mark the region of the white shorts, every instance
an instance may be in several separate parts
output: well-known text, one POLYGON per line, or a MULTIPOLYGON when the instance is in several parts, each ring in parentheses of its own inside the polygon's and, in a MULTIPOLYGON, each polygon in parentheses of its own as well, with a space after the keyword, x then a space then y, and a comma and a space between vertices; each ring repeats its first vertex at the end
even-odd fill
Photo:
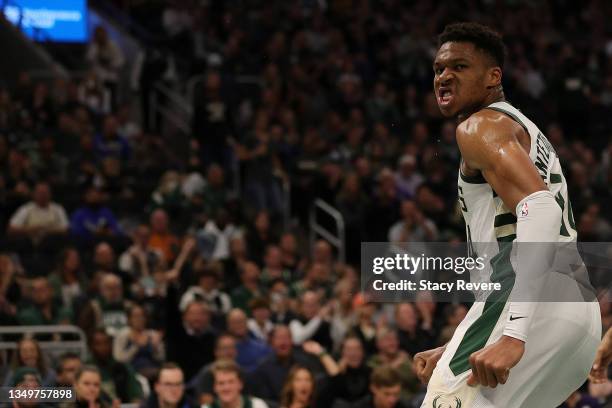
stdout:
POLYGON ((422 408, 553 408, 559 405, 586 380, 601 338, 601 324, 599 303, 543 303, 539 304, 530 329, 525 347, 525 353, 519 363, 511 370, 507 383, 493 388, 479 386, 467 387, 467 379, 471 373, 468 359, 471 353, 497 341, 501 337, 507 316, 508 304, 488 304, 485 312, 485 302, 479 302, 474 304, 448 344, 432 375, 422 408))

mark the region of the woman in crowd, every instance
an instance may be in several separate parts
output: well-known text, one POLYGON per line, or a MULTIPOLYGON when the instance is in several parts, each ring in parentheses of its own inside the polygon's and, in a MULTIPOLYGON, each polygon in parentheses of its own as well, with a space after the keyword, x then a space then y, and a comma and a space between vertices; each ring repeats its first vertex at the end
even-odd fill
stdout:
POLYGON ((120 404, 118 400, 113 401, 105 394, 101 390, 101 375, 98 369, 94 366, 83 366, 77 373, 75 377, 74 391, 76 395, 75 401, 67 402, 60 404, 59 408, 118 408, 120 404))
POLYGON ((49 277, 49 281, 53 289, 55 297, 60 299, 64 307, 68 308, 72 308, 74 301, 80 297, 83 293, 83 288, 87 287, 83 280, 84 274, 81 267, 81 261, 79 253, 74 247, 70 247, 63 250, 60 256, 59 262, 57 267, 49 277))
POLYGON ((296 366, 291 370, 283 387, 281 394, 281 408, 314 408, 315 380, 311 371, 303 367, 296 366))
POLYGON ((49 386, 54 383, 55 375, 53 370, 49 368, 39 344, 35 339, 24 338, 18 342, 16 351, 13 356, 13 360, 11 366, 11 370, 5 378, 4 385, 7 386, 13 383, 13 372, 20 367, 28 367, 36 369, 40 375, 41 379, 41 386, 49 386))

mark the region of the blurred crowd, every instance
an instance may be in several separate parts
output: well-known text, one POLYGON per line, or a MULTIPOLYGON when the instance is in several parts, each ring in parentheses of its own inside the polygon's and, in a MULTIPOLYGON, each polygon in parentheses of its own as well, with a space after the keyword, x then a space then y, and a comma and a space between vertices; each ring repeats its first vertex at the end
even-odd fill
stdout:
MULTIPOLYGON (((19 339, 18 350, 0 365, 0 379, 5 384, 73 385, 81 401, 96 399, 102 407, 135 401, 147 406, 282 407, 417 407, 424 390, 411 369, 414 354, 446 343, 470 305, 437 303, 426 297, 415 303, 375 304, 359 294, 360 243, 364 241, 464 241, 464 228, 456 197, 459 155, 454 138, 455 123, 440 116, 432 90, 432 59, 436 49, 436 36, 446 23, 462 19, 485 22, 502 32, 509 48, 503 83, 507 99, 537 123, 553 144, 563 163, 579 238, 583 241, 610 241, 612 233, 612 159, 612 33, 605 23, 612 15, 607 2, 419 1, 281 1, 115 1, 123 10, 161 38, 149 47, 133 71, 141 98, 122 99, 118 88, 129 58, 101 26, 96 30, 86 54, 88 73, 84 78, 37 81, 24 72, 17 82, 0 88, 0 325, 75 324, 87 334, 88 355, 44 353, 40 343, 51 339, 19 339), (185 83, 196 74, 202 78, 192 89, 194 116, 187 154, 176 153, 172 137, 148 125, 146 101, 153 80, 185 83), (336 249, 323 239, 308 247, 308 212, 317 197, 338 209, 346 224, 346 262, 340 263, 336 249), (240 78, 256 78, 256 88, 245 91, 240 78), (286 207, 285 186, 290 184, 291 208, 286 207)), ((587 385, 570 397, 565 407, 599 407, 612 392, 612 384, 587 385)), ((605 330, 612 323, 609 303, 601 302, 605 330)))

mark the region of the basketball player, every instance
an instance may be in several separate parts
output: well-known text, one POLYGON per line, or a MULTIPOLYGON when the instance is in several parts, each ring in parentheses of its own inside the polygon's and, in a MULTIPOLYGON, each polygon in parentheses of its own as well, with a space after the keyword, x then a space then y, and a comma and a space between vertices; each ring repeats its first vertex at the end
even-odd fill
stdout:
POLYGON ((456 137, 462 158, 458 182, 459 197, 469 241, 473 243, 493 243, 497 249, 486 272, 475 276, 482 281, 501 282, 505 289, 475 302, 447 345, 415 355, 415 370, 421 379, 429 384, 423 407, 534 408, 558 407, 587 378, 601 334, 599 304, 588 302, 565 303, 525 302, 516 288, 531 288, 536 293, 550 283, 549 265, 555 253, 532 254, 527 245, 518 246, 517 255, 512 255, 512 245, 524 242, 572 242, 576 240, 576 232, 564 175, 554 149, 535 124, 505 100, 501 82, 504 59, 504 45, 499 35, 485 26, 473 23, 458 23, 447 26, 439 37, 437 54, 434 63, 434 91, 443 116, 459 118, 456 137), (533 257, 532 268, 517 267, 525 257, 533 257))

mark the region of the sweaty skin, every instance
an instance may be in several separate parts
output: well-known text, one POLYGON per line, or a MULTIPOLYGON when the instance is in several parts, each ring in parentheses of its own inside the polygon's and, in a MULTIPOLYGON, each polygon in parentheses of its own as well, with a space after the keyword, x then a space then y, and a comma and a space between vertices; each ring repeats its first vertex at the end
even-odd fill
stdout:
MULTIPOLYGON (((480 173, 499 196, 510 211, 514 212, 518 203, 530 194, 547 189, 529 156, 530 137, 522 127, 504 114, 484 108, 492 103, 505 100, 501 86, 502 70, 491 57, 468 42, 446 42, 439 48, 434 63, 434 89, 438 104, 443 115, 449 117, 458 117, 460 123, 457 128, 456 137, 462 157, 461 171, 468 177, 480 173)), ((518 364, 525 351, 524 341, 503 335, 498 341, 472 354, 469 360, 472 370, 467 384, 494 387, 507 381, 511 368, 518 364)), ((440 348, 415 355, 414 368, 417 375, 423 382, 428 382, 436 363, 441 356, 440 348)))

